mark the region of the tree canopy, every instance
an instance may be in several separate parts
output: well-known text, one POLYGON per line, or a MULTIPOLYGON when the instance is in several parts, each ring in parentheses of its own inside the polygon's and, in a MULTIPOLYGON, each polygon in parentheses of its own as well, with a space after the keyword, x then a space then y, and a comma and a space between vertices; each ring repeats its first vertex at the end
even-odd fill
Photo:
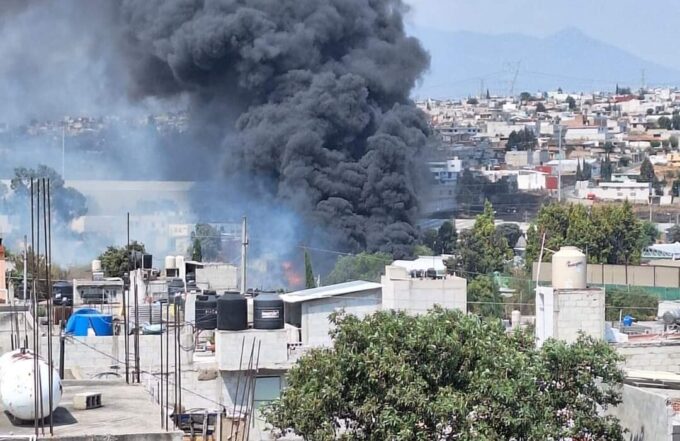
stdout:
POLYGON ((680 242, 680 225, 673 225, 673 226, 669 228, 666 232, 666 240, 669 244, 670 243, 680 242))
POLYGON ((311 258, 307 250, 305 250, 304 253, 305 280, 305 288, 307 289, 316 288, 316 281, 314 276, 311 258))
POLYGON ((220 257, 222 250, 221 232, 216 228, 209 224, 200 223, 195 225, 195 229, 193 235, 194 240, 198 240, 200 242, 201 256, 205 261, 212 261, 216 260, 220 257))
POLYGON ((655 182, 656 178, 654 167, 649 158, 645 158, 641 164, 640 169, 639 182, 655 182))
POLYGON ((374 253, 363 252, 357 255, 353 255, 343 256, 338 259, 333 269, 326 279, 325 284, 334 284, 346 282, 354 280, 361 280, 378 282, 384 271, 385 266, 393 262, 393 258, 389 254, 380 252, 374 253))
POLYGON ((567 96, 566 101, 570 110, 572 110, 576 108, 576 103, 575 99, 571 96, 567 96))
POLYGON ((518 225, 513 223, 502 223, 496 227, 497 232, 501 234, 506 239, 507 243, 510 248, 514 248, 517 242, 522 235, 522 231, 518 225))
POLYGON ((528 150, 532 150, 536 147, 537 143, 537 138, 533 131, 527 127, 523 129, 518 131, 513 130, 509 135, 506 145, 506 150, 509 151, 514 150, 523 151, 528 150))
MULTIPOLYGON (((529 230, 527 236, 526 260, 528 265, 538 260, 542 235, 546 235, 545 247, 552 250, 557 250, 562 246, 576 246, 587 254, 589 263, 628 264, 639 264, 643 239, 643 231, 641 223, 634 214, 630 203, 625 202, 621 204, 593 206, 590 211, 585 206, 578 204, 547 204, 540 209, 534 224, 529 230)), ((551 253, 543 255, 544 261, 551 261, 551 253)))
POLYGON ((334 345, 330 348, 312 349, 300 358, 288 374, 287 385, 280 398, 264 408, 264 416, 277 434, 290 429, 311 441, 352 440, 380 441, 389 440, 446 440, 469 441, 569 439, 605 439, 611 441, 623 440, 622 429, 615 417, 602 415, 601 410, 621 402, 618 386, 624 377, 617 364, 621 359, 607 343, 582 336, 573 345, 550 340, 537 350, 532 336, 525 332, 507 333, 500 321, 479 319, 461 312, 436 308, 427 314, 411 316, 402 312, 380 311, 361 319, 350 315, 336 314, 332 316, 334 345))
MULTIPOLYGON (((436 255, 453 253, 457 246, 458 234, 453 222, 449 221, 445 221, 438 229, 431 229, 426 231, 423 235, 422 244, 429 249, 436 255)), ((423 253, 414 253, 421 256, 423 253)))
POLYGON ((144 244, 134 241, 128 246, 121 247, 109 246, 106 251, 99 255, 98 259, 101 261, 102 269, 106 277, 124 277, 132 266, 130 257, 133 251, 144 253, 146 252, 144 244))

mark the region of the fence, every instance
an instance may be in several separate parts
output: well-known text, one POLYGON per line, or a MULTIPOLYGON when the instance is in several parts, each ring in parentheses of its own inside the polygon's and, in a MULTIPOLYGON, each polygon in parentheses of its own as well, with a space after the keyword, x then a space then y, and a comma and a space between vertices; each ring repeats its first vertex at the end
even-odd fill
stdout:
MULTIPOLYGON (((656 296, 661 300, 680 300, 680 267, 657 266, 621 265, 599 264, 587 264, 587 283, 592 286, 603 286, 607 289, 629 290, 632 286, 656 296)), ((539 282, 546 283, 552 283, 552 265, 549 261, 541 264, 539 282)), ((533 263, 532 274, 532 279, 536 281, 538 263, 533 263)))

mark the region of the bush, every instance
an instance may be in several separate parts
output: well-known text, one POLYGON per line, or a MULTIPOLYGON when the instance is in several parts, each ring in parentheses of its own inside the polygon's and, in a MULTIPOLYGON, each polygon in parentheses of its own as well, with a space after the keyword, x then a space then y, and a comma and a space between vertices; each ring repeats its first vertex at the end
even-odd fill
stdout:
POLYGON ((619 289, 615 288, 606 291, 606 320, 611 321, 618 321, 620 317, 627 315, 631 316, 638 320, 654 320, 657 314, 659 299, 655 296, 640 288, 624 289, 619 289))

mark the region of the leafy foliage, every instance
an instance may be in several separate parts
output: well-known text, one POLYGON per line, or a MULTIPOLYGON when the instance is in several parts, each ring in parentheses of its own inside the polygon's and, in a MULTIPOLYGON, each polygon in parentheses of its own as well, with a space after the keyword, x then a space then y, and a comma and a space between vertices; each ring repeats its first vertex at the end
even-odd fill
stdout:
POLYGON ((611 181, 611 177, 613 172, 613 166, 610 160, 608 154, 607 156, 601 165, 601 170, 600 174, 602 181, 607 182, 611 181))
POLYGON ((389 254, 380 252, 376 253, 370 253, 364 252, 357 255, 345 256, 340 257, 326 280, 326 284, 334 284, 346 282, 354 280, 361 280, 378 282, 381 276, 384 272, 384 267, 394 261, 389 254))
POLYGON ((203 257, 202 256, 202 249, 201 242, 198 238, 194 238, 190 252, 191 258, 191 260, 198 262, 202 262, 203 257))
POLYGON ((509 134, 508 139, 506 146, 506 150, 520 150, 518 151, 532 150, 536 147, 537 143, 536 137, 533 131, 526 126, 524 129, 517 131, 514 130, 509 134))
POLYGON ((547 110, 545 106, 542 102, 539 102, 536 106, 536 112, 543 113, 547 112, 547 110))
POLYGON ((570 110, 574 110, 576 107, 576 103, 575 99, 571 96, 567 96, 566 101, 570 110))
POLYGON ((207 261, 213 261, 218 259, 222 251, 221 232, 216 228, 209 224, 198 223, 195 227, 194 233, 192 235, 195 241, 196 239, 200 242, 201 256, 207 261))
POLYGON ((411 316, 402 312, 380 311, 362 319, 349 315, 337 314, 332 316, 334 344, 332 348, 314 349, 306 353, 288 373, 288 386, 279 398, 264 409, 264 415, 276 433, 289 429, 306 439, 318 441, 345 440, 452 440, 465 441, 575 439, 623 440, 622 429, 614 417, 602 415, 600 410, 620 403, 619 385, 623 377, 617 365, 621 358, 605 342, 583 337, 571 345, 549 340, 539 349, 535 348, 533 337, 525 332, 507 333, 499 320, 484 321, 460 312, 436 308, 427 314, 411 316))
POLYGON ((657 123, 658 127, 661 129, 671 130, 672 128, 672 120, 666 116, 662 116, 658 118, 657 123))
MULTIPOLYGON (((541 244, 541 237, 545 232, 546 238, 545 247, 556 251, 562 246, 576 246, 585 252, 590 263, 628 264, 637 264, 640 259, 643 232, 641 222, 637 219, 628 201, 622 204, 593 206, 590 214, 587 208, 579 204, 550 204, 542 207, 537 216, 535 224, 527 236, 527 264, 537 261, 541 244)), ((551 261, 551 253, 544 255, 544 261, 551 261)))
POLYGON ((655 182, 656 178, 654 167, 649 158, 645 158, 640 167, 640 174, 638 180, 640 182, 655 182))
POLYGON ((673 225, 673 226, 669 228, 666 232, 666 241, 670 243, 680 242, 680 225, 673 225))
POLYGON ((130 257, 132 252, 135 251, 142 253, 146 252, 143 244, 136 241, 133 241, 129 246, 117 247, 109 246, 105 252, 101 254, 98 258, 101 261, 102 269, 106 277, 123 277, 132 266, 130 257))
POLYGON ((479 276, 470 280, 467 286, 468 308, 468 312, 479 315, 483 317, 501 317, 503 310, 503 300, 500 294, 499 288, 495 282, 492 276, 479 276))
POLYGON ((642 289, 633 287, 626 289, 607 289, 606 294, 606 320, 611 321, 618 321, 620 316, 630 315, 636 319, 641 320, 655 320, 658 308, 659 299, 655 296, 651 295, 642 289))
POLYGON ((644 248, 656 243, 657 239, 659 238, 660 234, 654 223, 647 221, 642 221, 641 226, 640 247, 644 248))
POLYGON ((483 213, 477 216, 473 229, 462 232, 460 236, 459 252, 455 260, 454 267, 469 279, 481 275, 489 275, 496 271, 502 271, 506 260, 512 258, 512 252, 505 237, 495 227, 493 207, 487 200, 483 213))
MULTIPOLYGON (((11 180, 10 187, 13 191, 10 200, 6 202, 10 208, 25 210, 26 201, 30 194, 30 181, 44 178, 50 180, 50 193, 51 205, 56 220, 66 223, 87 213, 87 205, 85 197, 79 192, 71 187, 64 187, 65 183, 62 177, 53 169, 44 165, 40 165, 35 169, 22 167, 14 169, 14 175, 11 180)), ((37 184, 34 184, 34 192, 37 192, 37 184)))
POLYGON ((496 227, 497 232, 502 235, 506 239, 507 243, 510 248, 514 248, 518 240, 522 235, 521 230, 517 224, 511 223, 503 223, 496 227))
POLYGON ((305 250, 304 255, 305 279, 305 288, 309 289, 316 287, 316 283, 313 271, 312 263, 311 258, 307 250, 305 250))

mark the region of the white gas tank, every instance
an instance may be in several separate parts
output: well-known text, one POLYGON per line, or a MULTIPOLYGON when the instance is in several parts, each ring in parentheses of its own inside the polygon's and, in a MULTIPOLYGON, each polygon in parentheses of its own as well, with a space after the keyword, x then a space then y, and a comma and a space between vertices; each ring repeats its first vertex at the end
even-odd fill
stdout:
MULTIPOLYGON (((17 419, 30 421, 36 418, 35 410, 34 361, 34 354, 29 351, 13 351, 2 357, 0 365, 0 396, 4 409, 17 419)), ((49 406, 49 372, 50 368, 44 360, 38 359, 38 369, 41 386, 39 392, 39 397, 42 397, 42 413, 45 418, 58 406, 62 393, 61 379, 57 371, 53 369, 52 402, 52 407, 49 406)))

